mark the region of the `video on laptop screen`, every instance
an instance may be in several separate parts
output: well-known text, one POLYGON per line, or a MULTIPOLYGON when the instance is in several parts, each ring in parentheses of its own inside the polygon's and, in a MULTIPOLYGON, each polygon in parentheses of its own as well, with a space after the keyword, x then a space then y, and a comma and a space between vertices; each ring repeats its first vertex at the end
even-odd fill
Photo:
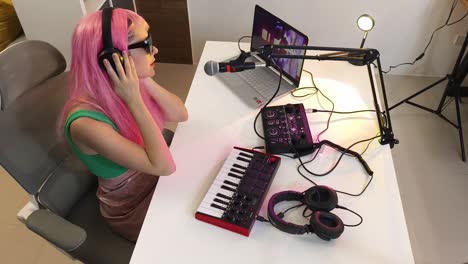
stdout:
MULTIPOLYGON (((251 47, 252 51, 259 47, 270 44, 285 45, 295 45, 304 46, 308 45, 308 37, 304 34, 295 29, 283 21, 256 4, 255 11, 251 47)), ((276 58, 275 60, 278 66, 282 69, 284 74, 297 86, 299 86, 300 77, 302 72, 303 60, 299 59, 292 59, 276 58)), ((274 51, 275 54, 304 55, 306 50, 299 50, 283 49, 274 51)))

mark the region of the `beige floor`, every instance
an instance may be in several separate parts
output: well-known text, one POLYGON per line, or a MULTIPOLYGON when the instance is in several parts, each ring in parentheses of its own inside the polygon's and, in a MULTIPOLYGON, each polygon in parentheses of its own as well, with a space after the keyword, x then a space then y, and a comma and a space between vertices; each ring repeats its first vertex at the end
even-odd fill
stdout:
MULTIPOLYGON (((468 194, 465 190, 468 186, 468 164, 461 161, 457 131, 438 117, 408 105, 402 105, 391 112, 395 135, 401 141, 392 151, 414 256, 417 264, 459 264, 468 262, 468 213, 467 207, 468 194)), ((16 220, 15 216, 18 210, 27 202, 28 198, 24 192, 4 171, 0 169, 0 207, 2 211, 0 218, 0 262, 5 264, 74 263, 47 243, 30 232, 16 220)), ((159 64, 157 68, 158 74, 157 81, 185 100, 186 95, 194 73, 195 67, 187 65, 159 64)), ((434 78, 396 76, 385 76, 390 106, 437 79, 434 78)), ((443 86, 440 86, 414 100, 429 106, 437 106, 443 86)), ((468 141, 468 108, 462 104, 462 119, 467 130, 464 135, 468 141)), ((445 112, 450 117, 454 117, 452 104, 445 112)), ((169 126, 174 129, 175 125, 169 126)))

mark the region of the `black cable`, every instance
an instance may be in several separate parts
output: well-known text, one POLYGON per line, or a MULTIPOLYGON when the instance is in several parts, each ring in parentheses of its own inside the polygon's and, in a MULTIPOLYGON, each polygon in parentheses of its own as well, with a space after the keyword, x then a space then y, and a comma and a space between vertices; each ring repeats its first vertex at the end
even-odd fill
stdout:
MULTIPOLYGON (((298 155, 298 157, 300 164, 297 168, 298 173, 305 179, 310 182, 314 185, 316 186, 319 185, 303 174, 300 169, 301 167, 310 174, 313 175, 317 176, 317 175, 309 170, 305 165, 306 164, 314 160, 316 157, 321 148, 320 146, 320 148, 316 150, 316 153, 312 159, 304 163, 298 155)), ((347 195, 356 197, 362 195, 366 190, 372 181, 374 176, 370 175, 370 180, 368 181, 366 185, 360 193, 356 194, 352 194, 347 192, 336 190, 337 193, 339 193, 347 195)), ((379 135, 374 137, 356 142, 349 146, 347 149, 349 149, 356 145, 364 142, 373 140, 381 136, 379 135)), ((337 161, 335 165, 327 174, 334 170, 344 155, 344 151, 342 153, 337 161)))
POLYGON ((311 213, 308 215, 306 215, 307 208, 308 209, 310 208, 306 207, 306 209, 305 207, 302 213, 302 216, 307 218, 313 216, 311 215, 315 212, 311 210, 311 213))
POLYGON ((303 98, 311 95, 315 95, 316 94, 318 89, 315 83, 313 75, 310 71, 303 69, 303 71, 308 73, 311 76, 312 86, 301 87, 294 89, 291 91, 291 95, 296 98, 303 98), (307 90, 310 89, 314 91, 304 95, 296 95, 295 92, 302 90, 307 90))
POLYGON ((371 144, 375 139, 371 140, 370 140, 366 147, 360 154, 363 155, 368 149, 371 144))
POLYGON ((328 118, 326 128, 320 132, 317 136, 317 139, 320 143, 320 136, 329 129, 330 122, 332 117, 335 106, 335 105, 332 100, 331 100, 326 96, 325 96, 321 90, 317 88, 317 91, 324 97, 332 104, 332 109, 328 118))
MULTIPOLYGON (((336 207, 337 209, 341 209, 346 210, 354 214, 355 215, 360 218, 360 219, 359 223, 355 224, 343 224, 344 226, 349 227, 356 227, 362 224, 363 222, 363 217, 359 214, 354 211, 342 206, 337 205, 336 207)), ((311 217, 315 211, 313 211, 306 207, 303 211, 302 215, 307 218, 311 217), (312 212, 306 216, 306 212, 308 209, 312 212)))
POLYGON ((243 37, 239 38, 238 43, 238 47, 241 52, 245 52, 245 51, 241 49, 240 45, 240 41, 241 43, 242 39, 247 38, 251 38, 251 36, 241 36, 243 37))
MULTIPOLYGON (((289 158, 294 159, 295 157, 284 154, 274 154, 278 156, 283 156, 289 158)), ((262 149, 263 150, 266 148, 262 146, 256 146, 258 147, 254 147, 250 150, 262 149)))
MULTIPOLYGON (((366 112, 375 112, 375 110, 361 110, 345 112, 341 111, 320 110, 316 109, 306 109, 306 112, 310 113, 323 112, 325 113, 330 112, 337 114, 352 114, 366 112), (311 111, 311 112, 308 111, 312 110, 311 111)), ((365 153, 372 142, 371 140, 366 147, 363 152, 359 153, 362 155, 365 153)), ((352 155, 344 154, 350 156, 352 155)), ((386 120, 385 118, 384 120, 386 120)))
POLYGON ((271 223, 269 220, 259 215, 257 215, 256 220, 260 221, 261 222, 266 222, 271 223))
POLYGON ((302 98, 307 97, 311 95, 315 95, 317 92, 317 87, 313 87, 311 86, 309 87, 300 87, 295 89, 291 91, 291 95, 296 98, 302 98), (308 93, 304 95, 298 95, 294 94, 295 92, 303 90, 310 90, 309 89, 314 91, 309 93, 308 93))
POLYGON ((300 203, 300 204, 293 206, 289 208, 284 211, 279 213, 278 216, 281 218, 283 218, 286 213, 290 210, 306 205, 304 203, 300 203))
POLYGON ((337 205, 336 207, 337 209, 341 209, 346 210, 354 214, 360 218, 360 222, 356 224, 344 224, 344 226, 349 227, 356 227, 362 224, 363 222, 363 217, 359 214, 354 211, 343 206, 341 206, 337 205))
MULTIPOLYGON (((316 173, 312 172, 305 167, 305 164, 307 164, 311 162, 312 161, 302 162, 302 161, 300 157, 298 157, 299 160, 301 164, 301 165, 298 166, 301 167, 302 166, 306 171, 312 175, 319 177, 322 177, 327 175, 333 171, 338 165, 342 159, 346 152, 340 150, 330 146, 327 146, 334 149, 340 152, 341 154, 338 159, 336 163, 332 166, 332 168, 327 171, 323 173, 316 173)), ((379 137, 380 136, 377 136, 372 138, 356 142, 346 149, 347 150, 348 150, 353 146, 359 143, 361 143, 369 141, 379 137)))
POLYGON ((332 100, 330 99, 316 86, 313 75, 310 71, 304 70, 306 72, 309 74, 310 74, 312 83, 313 86, 309 87, 305 87, 297 89, 295 91, 302 89, 315 89, 315 93, 310 93, 306 95, 301 96, 297 96, 293 94, 294 91, 291 94, 295 97, 305 97, 314 94, 316 94, 317 91, 332 104, 332 109, 330 113, 329 117, 327 121, 327 125, 325 129, 318 134, 317 139, 320 143, 320 137, 323 133, 327 131, 329 127, 331 118, 334 110, 335 106, 332 100))
POLYGON ((275 154, 273 155, 283 156, 291 159, 295 159, 295 157, 294 156, 290 156, 285 154, 275 154))
MULTIPOLYGON (((318 112, 322 112, 326 113, 331 112, 335 114, 350 114, 366 112, 376 112, 376 110, 361 110, 345 112, 343 111, 335 111, 325 110, 311 109, 312 111, 312 113, 318 112)), ((310 109, 305 109, 308 110, 310 109)))
MULTIPOLYGON (((281 86, 283 71, 277 67, 277 68, 279 71, 280 72, 278 85, 276 90, 273 95, 267 102, 260 110, 257 114, 254 120, 253 126, 254 128, 254 130, 257 136, 264 140, 265 138, 258 133, 256 126, 257 120, 264 108, 266 108, 271 101, 275 98, 279 91, 281 86)), ((277 66, 275 61, 272 58, 273 65, 276 66, 277 66)))
POLYGON ((454 1, 450 10, 449 15, 445 23, 441 26, 433 31, 432 35, 423 52, 411 63, 407 62, 408 63, 401 63, 397 65, 391 66, 390 66, 388 71, 381 71, 386 74, 390 72, 393 69, 403 65, 414 65, 414 64, 425 56, 425 53, 433 39, 435 33, 439 30, 447 26, 451 26, 459 22, 465 18, 468 14, 468 12, 461 18, 454 22, 450 23, 449 22, 450 19, 457 4, 459 0, 454 0, 454 1))
POLYGON ((450 26, 455 24, 459 22, 465 18, 466 18, 467 14, 468 16, 468 11, 465 15, 458 20, 455 21, 455 22, 447 24, 447 26, 450 26))
MULTIPOLYGON (((304 71, 310 74, 312 83, 312 86, 308 87, 304 87, 295 89, 291 93, 292 96, 298 98, 305 97, 307 96, 316 94, 317 92, 318 91, 334 105, 332 101, 325 96, 323 94, 318 88, 315 83, 313 75, 311 72, 304 69, 303 71, 304 71), (301 89, 315 89, 315 92, 300 96, 296 95, 294 95, 294 92, 299 90, 301 89)), ((321 133, 325 132, 328 128, 331 117, 331 114, 335 113, 338 114, 351 114, 365 112, 376 112, 376 110, 361 110, 345 112, 343 111, 325 110, 312 109, 312 113, 317 112, 327 112, 331 113, 328 120, 327 124, 327 128, 323 131, 321 133)), ((364 150, 361 154, 362 155, 366 152, 372 141, 370 141, 364 150)), ((314 160, 317 155, 318 151, 314 157, 311 161, 314 160)), ((306 113, 309 109, 306 109, 306 113)), ((383 119, 386 120, 386 118, 383 119)), ((344 154, 347 155, 349 154, 344 154)))

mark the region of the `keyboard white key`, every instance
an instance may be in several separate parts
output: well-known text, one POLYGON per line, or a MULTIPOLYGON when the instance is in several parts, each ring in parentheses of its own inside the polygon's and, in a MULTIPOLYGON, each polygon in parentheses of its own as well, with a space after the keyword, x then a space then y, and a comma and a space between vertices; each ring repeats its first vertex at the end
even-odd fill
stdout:
POLYGON ((209 189, 204 198, 197 211, 202 213, 221 218, 224 212, 225 211, 217 207, 226 207, 226 205, 214 200, 218 199, 221 201, 229 202, 231 197, 236 193, 236 190, 240 183, 244 173, 249 166, 253 156, 254 154, 234 148, 228 156, 209 189), (218 197, 219 194, 229 198, 218 197), (227 174, 235 175, 236 177, 231 176, 227 174))

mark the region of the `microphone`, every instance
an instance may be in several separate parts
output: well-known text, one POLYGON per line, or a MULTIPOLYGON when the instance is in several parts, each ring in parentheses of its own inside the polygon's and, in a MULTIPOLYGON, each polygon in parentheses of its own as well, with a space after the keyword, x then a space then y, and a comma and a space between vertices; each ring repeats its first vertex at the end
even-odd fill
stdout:
POLYGON ((232 61, 228 62, 220 62, 220 63, 213 61, 209 61, 205 64, 204 69, 206 74, 210 76, 212 76, 219 73, 228 72, 238 72, 246 70, 254 69, 257 67, 265 67, 266 65, 265 63, 245 62, 232 61))

